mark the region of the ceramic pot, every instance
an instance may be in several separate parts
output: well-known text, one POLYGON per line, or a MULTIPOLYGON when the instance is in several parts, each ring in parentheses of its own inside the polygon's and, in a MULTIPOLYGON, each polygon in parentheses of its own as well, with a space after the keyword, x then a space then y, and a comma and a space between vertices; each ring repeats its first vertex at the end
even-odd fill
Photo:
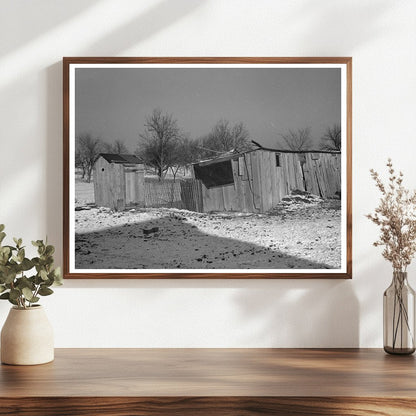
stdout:
POLYGON ((54 343, 53 330, 51 325, 42 306, 37 305, 26 309, 11 308, 8 315, 1 332, 1 362, 5 364, 18 365, 32 365, 41 364, 53 361, 54 357, 54 343))

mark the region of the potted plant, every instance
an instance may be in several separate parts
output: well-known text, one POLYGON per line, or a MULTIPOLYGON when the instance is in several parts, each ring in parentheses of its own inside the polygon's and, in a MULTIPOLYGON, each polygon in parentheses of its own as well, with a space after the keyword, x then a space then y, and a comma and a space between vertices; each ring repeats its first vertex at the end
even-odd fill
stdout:
POLYGON ((53 256, 55 248, 42 240, 32 241, 33 246, 37 247, 38 256, 28 259, 26 255, 25 249, 21 238, 14 238, 14 245, 2 245, 5 238, 4 225, 0 223, 0 299, 8 300, 13 306, 10 310, 1 332, 1 361, 6 364, 23 365, 41 364, 52 361, 54 357, 53 331, 42 306, 37 304, 41 296, 47 296, 53 293, 51 286, 63 284, 59 266, 55 269, 53 256))
POLYGON ((384 351, 393 354, 412 354, 415 350, 415 293, 407 281, 407 269, 416 253, 416 191, 411 191, 403 186, 403 173, 394 171, 391 159, 388 159, 387 166, 389 174, 388 184, 384 184, 375 170, 370 170, 372 177, 381 193, 381 200, 374 213, 366 216, 373 222, 380 227, 380 236, 373 246, 384 246, 382 254, 384 258, 392 264, 393 276, 391 284, 384 293, 383 300, 383 330, 384 351))

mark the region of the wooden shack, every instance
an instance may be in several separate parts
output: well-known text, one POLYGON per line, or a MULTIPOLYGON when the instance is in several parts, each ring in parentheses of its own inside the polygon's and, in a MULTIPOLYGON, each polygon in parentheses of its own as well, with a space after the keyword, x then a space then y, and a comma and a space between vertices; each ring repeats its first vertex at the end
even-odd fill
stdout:
POLYGON ((98 206, 108 207, 115 210, 123 210, 127 207, 138 206, 144 206, 145 191, 144 190, 144 164, 137 156, 129 154, 119 154, 101 153, 94 166, 93 175, 95 203, 98 206))
POLYGON ((200 162, 193 165, 195 179, 201 180, 202 204, 204 212, 217 211, 267 212, 277 205, 283 197, 295 190, 307 191, 323 198, 339 198, 341 194, 341 155, 339 151, 306 151, 300 152, 261 148, 242 153, 230 154, 210 160, 200 162))

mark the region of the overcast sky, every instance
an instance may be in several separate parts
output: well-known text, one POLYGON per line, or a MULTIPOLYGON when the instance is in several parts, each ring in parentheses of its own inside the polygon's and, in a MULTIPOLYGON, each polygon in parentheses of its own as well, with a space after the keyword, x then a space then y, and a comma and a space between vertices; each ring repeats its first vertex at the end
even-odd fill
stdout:
POLYGON ((290 129, 310 127, 313 139, 318 143, 326 128, 341 121, 341 69, 319 68, 231 68, 206 68, 182 69, 154 68, 148 69, 118 68, 77 68, 76 73, 75 95, 76 103, 75 125, 76 135, 90 133, 110 143, 118 139, 124 141, 132 152, 137 148, 139 133, 144 131, 145 118, 157 107, 171 114, 177 119, 179 127, 193 138, 198 138, 208 133, 218 120, 225 119, 232 123, 243 122, 254 140, 266 146, 276 147, 279 135, 290 129))

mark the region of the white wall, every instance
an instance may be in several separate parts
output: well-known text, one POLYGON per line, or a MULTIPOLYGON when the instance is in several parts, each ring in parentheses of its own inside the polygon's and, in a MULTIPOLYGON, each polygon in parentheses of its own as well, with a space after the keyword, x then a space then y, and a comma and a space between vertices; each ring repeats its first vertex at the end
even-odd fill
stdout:
MULTIPOLYGON (((48 235, 50 241, 57 245, 59 263, 62 255, 62 73, 61 57, 70 56, 353 56, 353 137, 354 273, 352 281, 297 280, 255 281, 201 280, 69 281, 44 303, 55 329, 57 347, 378 347, 382 345, 382 293, 391 278, 390 267, 371 244, 378 231, 363 217, 375 206, 377 194, 367 172, 371 166, 381 171, 388 156, 404 171, 409 186, 416 187, 415 163, 416 61, 416 2, 392 0, 227 0, 200 1, 196 0, 126 1, 108 0, 0 0, 0 222, 7 224, 7 231, 28 241, 48 235)), ((9 305, 5 301, 0 306, 0 325, 5 320, 9 305)), ((416 286, 414 266, 409 280, 416 286)))

